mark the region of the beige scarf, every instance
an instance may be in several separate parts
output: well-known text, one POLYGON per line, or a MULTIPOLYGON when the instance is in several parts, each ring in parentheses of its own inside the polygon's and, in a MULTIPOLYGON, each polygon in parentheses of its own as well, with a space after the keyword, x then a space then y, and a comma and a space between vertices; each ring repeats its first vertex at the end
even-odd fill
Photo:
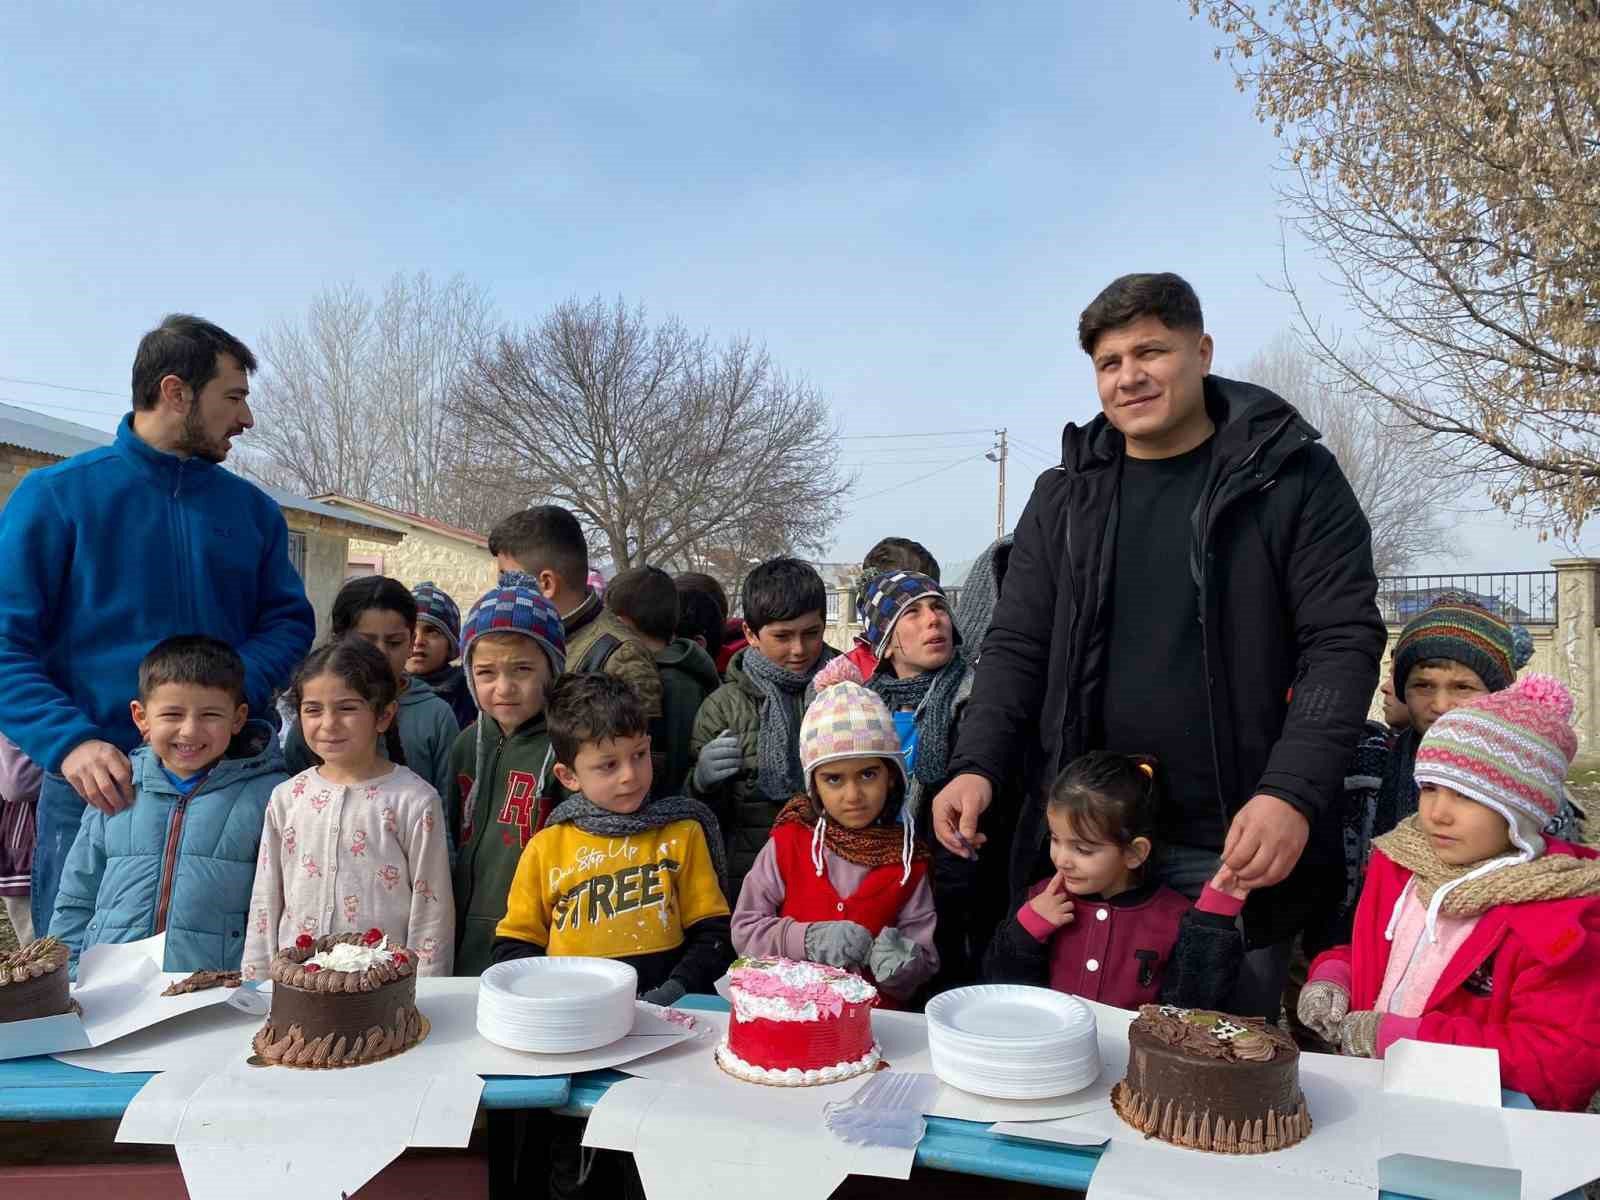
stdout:
MULTIPOLYGON (((1498 905, 1600 895, 1600 860, 1547 854, 1526 863, 1513 863, 1449 888, 1438 910, 1442 915, 1460 918, 1475 917, 1498 905)), ((1412 872, 1417 898, 1427 907, 1439 889, 1452 885, 1483 865, 1451 866, 1441 862, 1416 816, 1412 816, 1372 844, 1398 865, 1412 872)))

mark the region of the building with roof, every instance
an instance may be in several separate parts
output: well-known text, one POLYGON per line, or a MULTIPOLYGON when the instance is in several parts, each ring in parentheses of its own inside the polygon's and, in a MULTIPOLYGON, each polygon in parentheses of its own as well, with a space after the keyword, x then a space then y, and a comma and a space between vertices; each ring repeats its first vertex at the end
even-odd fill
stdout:
MULTIPOLYGON (((333 599, 345 579, 350 542, 388 547, 398 545, 407 534, 405 527, 378 517, 300 497, 280 489, 257 484, 279 504, 288 526, 289 555, 305 581, 307 594, 316 611, 319 638, 324 634, 333 599)), ((21 480, 31 471, 54 464, 70 456, 109 445, 115 436, 99 429, 47 416, 26 408, 0 403, 0 511, 21 480)))
POLYGON ((481 595, 496 584, 499 569, 488 553, 488 539, 483 534, 417 514, 336 493, 315 496, 313 501, 364 520, 375 520, 404 531, 405 537, 397 544, 376 540, 354 539, 349 542, 346 575, 387 575, 411 587, 427 579, 434 582, 455 600, 464 613, 481 595))

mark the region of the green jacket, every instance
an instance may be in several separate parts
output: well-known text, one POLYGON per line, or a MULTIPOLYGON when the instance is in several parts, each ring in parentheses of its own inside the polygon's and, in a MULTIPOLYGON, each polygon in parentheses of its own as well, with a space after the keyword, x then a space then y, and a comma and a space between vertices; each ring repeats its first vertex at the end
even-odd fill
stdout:
POLYGON ((638 635, 605 608, 596 594, 591 591, 582 605, 563 619, 566 642, 566 670, 575 672, 590 649, 602 635, 611 635, 620 643, 605 662, 603 669, 605 673, 628 680, 638 692, 650 719, 662 716, 662 685, 653 654, 638 640, 638 635))
MULTIPOLYGON (((692 771, 687 782, 688 794, 711 807, 722 828, 727 847, 730 902, 736 904, 742 882, 770 834, 774 820, 788 797, 772 802, 761 795, 758 785, 761 694, 743 670, 747 649, 734 654, 725 672, 725 682, 705 700, 695 718, 690 744, 691 758, 697 759, 701 749, 727 729, 739 736, 744 759, 739 773, 706 792, 694 785, 692 771)), ((796 695, 791 702, 798 713, 803 714, 804 698, 796 695)))
POLYGON ((654 656, 662 687, 662 717, 652 730, 656 778, 652 793, 658 796, 681 796, 694 759, 691 747, 696 717, 703 703, 722 684, 714 663, 705 650, 687 638, 677 638, 654 656))
POLYGON ((453 872, 456 921, 455 974, 476 977, 492 962, 491 952, 496 927, 507 911, 507 898, 522 851, 562 793, 552 773, 553 757, 544 717, 540 713, 507 737, 493 718, 482 717, 485 783, 474 798, 470 813, 464 808, 478 769, 478 723, 460 732, 449 758, 455 781, 453 810, 462 814, 456 837, 461 848, 453 872))

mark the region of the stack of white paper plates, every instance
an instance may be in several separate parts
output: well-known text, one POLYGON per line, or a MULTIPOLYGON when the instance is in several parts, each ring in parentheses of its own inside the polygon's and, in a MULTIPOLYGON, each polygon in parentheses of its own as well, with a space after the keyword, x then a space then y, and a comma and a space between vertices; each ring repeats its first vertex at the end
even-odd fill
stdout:
POLYGON ((543 1053, 574 1053, 608 1045, 629 1034, 634 1019, 637 973, 631 965, 607 959, 580 957, 541 957, 512 960, 491 965, 480 978, 476 1029, 487 1040, 509 1049, 543 1053))
POLYGON ((1095 1080, 1101 1068, 1094 1012, 1078 998, 1044 988, 1008 985, 983 985, 948 991, 928 1002, 926 1012, 931 1059, 935 1074, 945 1083, 962 1090, 991 1098, 1021 1100, 1057 1097, 1081 1090, 1095 1080))

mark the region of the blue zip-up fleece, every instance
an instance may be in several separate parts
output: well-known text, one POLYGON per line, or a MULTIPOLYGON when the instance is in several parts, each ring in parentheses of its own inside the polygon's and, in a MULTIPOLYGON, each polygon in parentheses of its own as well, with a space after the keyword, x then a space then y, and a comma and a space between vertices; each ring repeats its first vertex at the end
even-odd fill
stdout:
POLYGON ((166 931, 164 970, 239 969, 264 819, 273 788, 288 778, 272 727, 261 721, 250 721, 186 801, 149 746, 138 748, 131 757, 135 783, 135 803, 113 816, 89 807, 63 871, 50 931, 71 948, 73 972, 82 950, 98 943, 130 943, 166 931))
POLYGON ((39 765, 58 774, 66 754, 85 740, 102 739, 130 752, 141 742, 130 715, 140 659, 160 640, 176 634, 209 634, 233 646, 246 664, 247 700, 254 715, 266 714, 273 691, 287 683, 312 642, 315 615, 288 554, 286 522, 276 502, 261 489, 215 464, 158 452, 134 434, 130 415, 124 417, 113 444, 27 475, 0 514, 0 720, 0 727, 39 765))

